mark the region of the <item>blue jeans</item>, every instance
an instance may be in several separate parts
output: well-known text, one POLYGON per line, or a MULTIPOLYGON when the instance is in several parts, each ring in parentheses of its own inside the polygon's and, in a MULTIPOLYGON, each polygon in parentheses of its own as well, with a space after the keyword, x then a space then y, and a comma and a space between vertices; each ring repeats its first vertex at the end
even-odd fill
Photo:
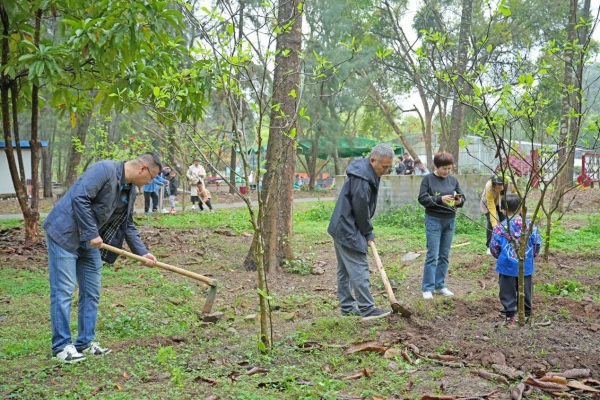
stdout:
POLYGON ((375 307, 375 302, 370 292, 370 276, 367 255, 343 246, 334 239, 334 245, 338 264, 337 267, 337 290, 338 298, 340 302, 342 315, 352 312, 356 314, 365 315, 369 314, 375 307))
POLYGON ((99 250, 90 246, 87 242, 82 242, 76 253, 71 253, 65 250, 47 236, 50 290, 50 312, 52 331, 52 353, 56 354, 68 345, 72 344, 70 325, 70 316, 72 300, 72 295, 75 290, 76 281, 79 286, 78 317, 78 335, 74 345, 79 350, 86 348, 95 337, 95 330, 100 296, 102 260, 99 250))
POLYGON ((425 218, 427 247, 427 251, 422 280, 422 292, 431 292, 435 289, 441 289, 445 288, 445 279, 448 268, 450 249, 454 234, 455 228, 455 218, 438 218, 426 214, 425 218))

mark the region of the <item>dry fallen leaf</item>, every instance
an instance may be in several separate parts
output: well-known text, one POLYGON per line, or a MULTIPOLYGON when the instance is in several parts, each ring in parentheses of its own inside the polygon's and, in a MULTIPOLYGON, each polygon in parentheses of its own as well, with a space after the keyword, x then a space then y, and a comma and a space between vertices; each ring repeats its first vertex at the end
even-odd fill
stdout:
POLYGON ((267 369, 259 367, 253 367, 245 374, 251 376, 258 373, 265 373, 269 372, 269 369, 267 369))
POLYGON ((455 356, 445 355, 432 354, 428 354, 427 357, 431 359, 434 359, 444 361, 455 361, 456 359, 456 357, 455 356))
POLYGON ((365 351, 369 351, 378 352, 382 354, 386 352, 389 347, 388 346, 384 346, 381 342, 377 341, 367 341, 363 342, 352 343, 344 352, 344 354, 351 354, 356 352, 365 351))
POLYGON ((563 385, 566 385, 567 383, 567 379, 563 377, 559 376, 545 376, 541 378, 540 377, 540 381, 547 382, 551 382, 563 385))
POLYGON ((360 373, 355 374, 342 378, 342 380, 351 380, 358 379, 364 376, 365 377, 369 377, 375 373, 375 369, 363 368, 360 373))
POLYGON ((197 376, 199 377, 194 378, 194 381, 199 382, 206 382, 212 384, 210 385, 214 385, 219 382, 215 379, 201 376, 197 376))
POLYGON ((582 390, 590 392, 595 392, 600 393, 600 390, 591 387, 581 382, 573 380, 572 380, 567 383, 568 387, 580 390, 582 390))

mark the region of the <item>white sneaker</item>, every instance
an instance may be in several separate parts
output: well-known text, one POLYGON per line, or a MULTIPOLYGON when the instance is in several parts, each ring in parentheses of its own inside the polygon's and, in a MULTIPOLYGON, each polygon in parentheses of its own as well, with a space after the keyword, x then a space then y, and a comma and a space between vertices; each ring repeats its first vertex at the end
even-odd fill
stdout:
POLYGON ((85 354, 89 354, 95 356, 103 356, 112 352, 112 349, 108 348, 104 348, 100 347, 98 342, 91 342, 89 346, 85 349, 81 351, 81 352, 85 354))
POLYGON ((53 356, 64 363, 68 364, 77 362, 82 361, 86 359, 85 355, 77 351, 77 350, 73 344, 66 346, 63 350, 53 356))
POLYGON ((488 255, 492 255, 491 251, 488 247, 486 253, 488 255))
POLYGON ((163 208, 162 211, 163 214, 169 213, 169 211, 165 208, 163 208))
POLYGON ((428 291, 424 292, 422 292, 423 298, 424 299, 432 299, 433 297, 433 296, 432 292, 428 291))
POLYGON ((452 296, 455 294, 449 290, 445 287, 441 289, 435 289, 434 292, 436 294, 441 294, 445 296, 452 296))
POLYGON ((193 204, 190 209, 193 210, 197 209, 196 208, 195 204, 194 206, 193 204))

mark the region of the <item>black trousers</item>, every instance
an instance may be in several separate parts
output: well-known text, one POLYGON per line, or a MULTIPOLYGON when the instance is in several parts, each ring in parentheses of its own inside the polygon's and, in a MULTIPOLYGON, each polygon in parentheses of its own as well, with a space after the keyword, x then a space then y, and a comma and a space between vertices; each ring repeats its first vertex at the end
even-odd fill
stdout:
POLYGON ((144 192, 144 208, 145 212, 148 212, 150 207, 150 202, 152 199, 152 211, 157 211, 158 205, 158 194, 155 192, 144 192))
MULTIPOLYGON (((212 210, 213 209, 211 203, 210 199, 209 199, 204 203, 208 208, 210 210, 212 210)), ((199 210, 202 211, 204 209, 201 200, 199 203, 199 210)))
MULTIPOLYGON (((489 247, 489 244, 491 240, 493 229, 496 227, 492 227, 491 222, 490 214, 489 212, 485 214, 486 216, 487 221, 486 240, 486 247, 489 247)), ((498 222, 503 222, 506 218, 506 216, 500 212, 500 208, 496 206, 496 211, 498 218, 498 222)))
MULTIPOLYGON (((507 317, 512 317, 516 315, 518 311, 518 299, 517 295, 518 291, 518 277, 507 276, 499 273, 499 286, 500 290, 499 295, 501 303, 504 308, 501 313, 507 317)), ((525 310, 525 314, 528 318, 531 314, 532 308, 532 276, 530 275, 524 277, 525 310)))

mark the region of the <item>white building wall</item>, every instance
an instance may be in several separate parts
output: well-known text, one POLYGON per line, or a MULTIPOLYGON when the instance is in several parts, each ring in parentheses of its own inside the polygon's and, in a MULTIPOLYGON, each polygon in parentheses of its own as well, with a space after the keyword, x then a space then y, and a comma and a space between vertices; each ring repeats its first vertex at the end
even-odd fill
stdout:
MULTIPOLYGON (((0 151, 0 196, 5 195, 14 195, 16 194, 10 172, 6 155, 6 149, 2 148, 0 151)), ((26 179, 31 179, 31 149, 21 149, 21 153, 22 153, 26 179)), ((17 158, 16 150, 13 151, 15 159, 17 158)))

